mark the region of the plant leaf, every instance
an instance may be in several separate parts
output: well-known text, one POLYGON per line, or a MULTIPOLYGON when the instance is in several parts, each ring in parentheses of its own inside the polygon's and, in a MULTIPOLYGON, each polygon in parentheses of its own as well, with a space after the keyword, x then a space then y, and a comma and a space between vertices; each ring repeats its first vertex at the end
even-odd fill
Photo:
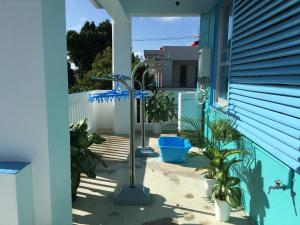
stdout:
POLYGON ((240 206, 241 204, 241 197, 242 195, 240 189, 237 187, 231 187, 233 188, 228 188, 226 194, 226 201, 232 208, 236 208, 240 206))

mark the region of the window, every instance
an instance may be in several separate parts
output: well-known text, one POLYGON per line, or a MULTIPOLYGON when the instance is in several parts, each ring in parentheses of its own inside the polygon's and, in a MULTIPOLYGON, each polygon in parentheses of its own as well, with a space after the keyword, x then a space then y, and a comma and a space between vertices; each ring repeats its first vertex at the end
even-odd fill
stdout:
POLYGON ((187 66, 185 65, 181 65, 180 68, 180 78, 179 83, 180 87, 186 87, 187 85, 187 66))
POLYGON ((218 36, 218 45, 217 64, 217 68, 216 91, 216 102, 222 107, 227 105, 228 83, 229 72, 230 54, 230 50, 232 34, 232 26, 233 28, 232 19, 232 5, 230 0, 225 0, 223 4, 220 9, 219 25, 218 36))

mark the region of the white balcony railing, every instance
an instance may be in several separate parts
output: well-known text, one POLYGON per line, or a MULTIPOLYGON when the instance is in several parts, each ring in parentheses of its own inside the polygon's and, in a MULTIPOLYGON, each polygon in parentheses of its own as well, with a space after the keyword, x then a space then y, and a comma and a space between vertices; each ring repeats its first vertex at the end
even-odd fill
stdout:
MULTIPOLYGON (((69 122, 74 123, 84 119, 88 119, 88 125, 90 130, 94 131, 99 130, 113 130, 113 122, 114 110, 115 102, 104 102, 99 104, 95 103, 92 104, 88 102, 88 94, 101 92, 105 92, 108 90, 96 90, 94 91, 84 92, 72 94, 69 95, 69 122)), ((175 120, 171 122, 163 125, 163 130, 173 130, 177 128, 177 121, 175 120)), ((166 90, 169 92, 173 93, 175 98, 175 102, 178 106, 178 94, 184 92, 188 91, 172 90, 166 90)), ((152 124, 147 122, 146 123, 146 129, 152 130, 152 124)), ((135 127, 140 130, 140 124, 138 119, 135 127)), ((128 123, 128 120, 124 119, 124 123, 128 123)), ((136 109, 137 114, 139 110, 136 109)), ((135 117, 138 118, 138 116, 135 117)))

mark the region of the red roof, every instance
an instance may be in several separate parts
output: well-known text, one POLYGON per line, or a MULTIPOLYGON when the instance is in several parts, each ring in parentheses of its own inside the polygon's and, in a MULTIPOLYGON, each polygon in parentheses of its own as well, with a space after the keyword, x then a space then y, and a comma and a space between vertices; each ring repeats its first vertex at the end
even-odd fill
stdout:
POLYGON ((199 41, 195 41, 190 45, 193 46, 198 46, 199 45, 199 41))

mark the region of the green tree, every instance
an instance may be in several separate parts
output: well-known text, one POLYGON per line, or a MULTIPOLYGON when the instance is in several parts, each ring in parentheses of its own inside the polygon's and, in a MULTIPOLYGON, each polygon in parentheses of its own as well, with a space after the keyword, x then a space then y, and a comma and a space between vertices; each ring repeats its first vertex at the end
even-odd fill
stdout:
POLYGON ((67 46, 68 54, 70 61, 74 63, 78 68, 77 73, 81 74, 85 73, 92 69, 92 64, 97 54, 101 54, 108 46, 112 46, 112 28, 111 24, 109 20, 105 20, 96 26, 94 22, 86 22, 83 26, 79 32, 73 30, 67 31, 67 46))
POLYGON ((67 63, 68 73, 68 86, 70 89, 73 85, 74 87, 74 85, 76 81, 75 74, 74 70, 72 70, 71 65, 68 61, 67 63))

